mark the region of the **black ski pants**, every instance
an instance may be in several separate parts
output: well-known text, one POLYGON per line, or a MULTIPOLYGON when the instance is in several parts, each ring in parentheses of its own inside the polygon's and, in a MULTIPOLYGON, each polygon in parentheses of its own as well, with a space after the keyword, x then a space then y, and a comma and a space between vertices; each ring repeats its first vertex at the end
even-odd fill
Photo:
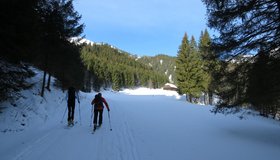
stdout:
POLYGON ((68 121, 74 121, 74 117, 75 105, 68 105, 68 121))
POLYGON ((94 110, 94 118, 93 122, 95 126, 97 124, 97 120, 99 116, 98 124, 101 125, 102 124, 103 116, 103 110, 94 110))

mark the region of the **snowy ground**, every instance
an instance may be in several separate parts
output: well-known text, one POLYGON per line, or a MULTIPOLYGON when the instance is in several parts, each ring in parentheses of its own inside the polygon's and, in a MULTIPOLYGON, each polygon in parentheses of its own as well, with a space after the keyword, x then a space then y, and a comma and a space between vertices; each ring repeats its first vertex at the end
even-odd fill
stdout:
POLYGON ((202 106, 190 104, 184 101, 177 93, 160 90, 151 90, 142 88, 137 90, 125 90, 119 93, 108 91, 102 92, 110 106, 110 110, 112 131, 110 131, 108 116, 108 112, 104 110, 104 124, 95 134, 91 134, 92 127, 90 127, 91 117, 91 107, 90 102, 96 93, 81 93, 81 102, 80 106, 81 118, 80 123, 79 108, 79 104, 76 108, 75 119, 78 123, 72 128, 66 128, 66 115, 61 124, 61 120, 66 107, 65 94, 58 90, 53 89, 51 93, 46 92, 46 98, 42 99, 38 98, 36 89, 25 91, 29 99, 21 99, 16 103, 16 107, 9 107, 5 109, 2 108, 11 104, 5 103, 1 105, 3 113, 0 113, 0 142, 1 140, 0 150, 1 160, 16 160, 20 159, 29 160, 60 160, 64 159, 73 160, 86 160, 90 159, 99 160, 199 160, 213 159, 224 160, 278 160, 280 156, 280 126, 279 122, 259 117, 251 117, 241 120, 235 115, 226 116, 219 114, 215 115, 210 112, 212 106, 202 106))

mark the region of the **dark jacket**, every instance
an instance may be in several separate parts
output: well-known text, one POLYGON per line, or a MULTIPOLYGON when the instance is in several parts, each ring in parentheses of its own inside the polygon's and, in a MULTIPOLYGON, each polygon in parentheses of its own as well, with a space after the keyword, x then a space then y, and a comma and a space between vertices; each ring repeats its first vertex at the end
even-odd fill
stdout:
POLYGON ((67 100, 68 106, 75 106, 75 99, 77 99, 80 104, 78 92, 77 93, 74 87, 70 87, 68 90, 67 95, 66 94, 67 98, 66 96, 67 100))

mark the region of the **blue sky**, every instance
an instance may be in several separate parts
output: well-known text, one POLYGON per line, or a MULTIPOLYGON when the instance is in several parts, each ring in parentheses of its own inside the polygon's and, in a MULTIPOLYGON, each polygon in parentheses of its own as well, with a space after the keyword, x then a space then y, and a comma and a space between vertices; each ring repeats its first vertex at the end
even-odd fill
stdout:
POLYGON ((74 3, 75 8, 82 16, 82 22, 86 25, 84 33, 89 40, 96 42, 106 42, 128 52, 141 56, 145 55, 152 56, 159 54, 166 54, 172 56, 176 56, 180 44, 185 31, 189 36, 194 35, 197 41, 202 30, 206 29, 206 9, 200 0, 75 0, 74 3))

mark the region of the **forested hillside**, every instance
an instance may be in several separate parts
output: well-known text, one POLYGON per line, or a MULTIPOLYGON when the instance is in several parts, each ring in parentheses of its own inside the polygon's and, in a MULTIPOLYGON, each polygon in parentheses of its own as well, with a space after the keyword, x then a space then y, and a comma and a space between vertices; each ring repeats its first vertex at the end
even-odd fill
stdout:
POLYGON ((172 57, 167 55, 161 54, 160 54, 153 57, 149 56, 145 56, 137 59, 137 61, 141 62, 147 65, 152 67, 155 70, 162 74, 165 74, 168 78, 169 82, 174 83, 176 83, 176 77, 175 73, 176 65, 176 57, 172 57))
POLYGON ((135 57, 128 53, 120 50, 107 44, 93 44, 91 45, 84 45, 81 51, 81 57, 86 69, 84 88, 87 91, 94 90, 98 90, 102 87, 106 88, 111 87, 115 90, 118 90, 122 88, 129 88, 139 86, 144 86, 154 88, 162 87, 164 83, 168 82, 167 76, 158 72, 152 68, 140 62, 136 61, 135 57))
POLYGON ((55 76, 58 81, 58 85, 64 88, 70 85, 80 88, 81 83, 83 76, 82 74, 83 66, 80 59, 80 48, 68 41, 69 38, 79 36, 82 34, 84 25, 80 23, 81 15, 76 11, 74 9, 72 0, 62 1, 64 0, 42 0, 22 1, 0 0, 0 16, 3 22, 0 27, 1 34, 0 35, 0 67, 0 84, 1 88, 0 93, 0 101, 4 101, 9 98, 14 98, 17 92, 31 85, 26 83, 25 84, 25 79, 33 75, 32 70, 30 70, 29 66, 34 66, 44 71, 42 78, 42 87, 40 94, 43 98, 46 87, 50 92, 50 82, 51 76, 55 76))

